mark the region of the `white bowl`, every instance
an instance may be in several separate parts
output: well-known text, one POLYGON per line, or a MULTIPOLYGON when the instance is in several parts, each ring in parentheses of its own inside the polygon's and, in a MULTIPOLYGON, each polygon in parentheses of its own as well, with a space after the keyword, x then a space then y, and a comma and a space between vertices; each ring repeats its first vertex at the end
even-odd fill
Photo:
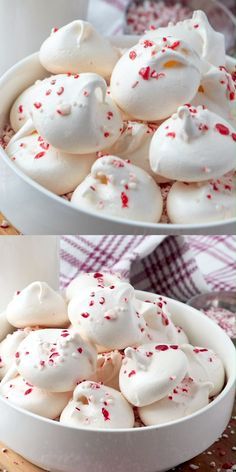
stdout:
MULTIPOLYGON (((44 419, 13 406, 6 400, 0 397, 0 441, 33 463, 51 472, 73 472, 77 471, 116 472, 159 472, 168 470, 175 466, 196 456, 208 448, 222 433, 229 422, 234 402, 236 362, 234 345, 225 333, 212 321, 204 315, 191 307, 167 298, 174 322, 185 330, 192 344, 212 348, 221 358, 224 363, 227 377, 226 386, 217 398, 206 407, 187 417, 162 426, 156 426, 134 429, 92 431, 67 427, 50 420, 44 419)), ((137 292, 138 297, 144 300, 155 298, 155 295, 144 292, 137 292)))
MULTIPOLYGON (((76 208, 69 202, 64 200, 48 191, 29 178, 15 166, 4 151, 0 148, 0 210, 11 223, 24 234, 136 234, 234 234, 236 219, 197 225, 193 223, 188 225, 152 224, 99 216, 95 213, 82 211, 76 208)), ((0 101, 1 105, 0 118, 0 129, 8 119, 10 107, 18 95, 26 88, 35 82, 35 80, 44 78, 48 74, 39 62, 37 53, 19 62, 0 79, 0 101)), ((131 36, 112 38, 113 43, 121 47, 130 47, 137 41, 137 37, 131 36)), ((234 68, 236 64, 235 60, 229 58, 230 67, 234 68)))

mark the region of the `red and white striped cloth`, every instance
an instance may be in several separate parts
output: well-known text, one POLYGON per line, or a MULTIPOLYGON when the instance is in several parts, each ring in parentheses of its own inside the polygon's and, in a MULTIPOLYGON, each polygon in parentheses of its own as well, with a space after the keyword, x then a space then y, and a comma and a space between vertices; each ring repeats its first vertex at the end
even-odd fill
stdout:
POLYGON ((61 284, 64 288, 80 271, 93 271, 108 270, 119 273, 130 281, 136 288, 158 293, 184 301, 198 293, 214 290, 236 290, 236 236, 112 236, 64 236, 61 240, 61 284))

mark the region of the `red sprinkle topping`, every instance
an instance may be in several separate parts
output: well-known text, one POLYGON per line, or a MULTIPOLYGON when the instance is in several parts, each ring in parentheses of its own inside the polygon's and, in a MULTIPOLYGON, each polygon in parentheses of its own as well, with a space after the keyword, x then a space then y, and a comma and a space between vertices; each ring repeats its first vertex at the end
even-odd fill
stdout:
POLYGON ((108 132, 104 132, 104 137, 106 138, 110 136, 110 133, 108 132))
POLYGON ((176 137, 176 133, 174 132, 170 132, 165 135, 168 137, 170 137, 174 139, 176 137))
POLYGON ((165 351, 169 349, 170 348, 166 345, 159 345, 155 346, 155 349, 161 351, 165 351))
POLYGON ((41 144, 40 142, 40 147, 45 150, 48 150, 50 146, 48 143, 44 142, 42 142, 41 144))
POLYGON ((19 105, 18 110, 19 113, 23 113, 23 105, 19 105))
POLYGON ((16 352, 15 357, 18 358, 20 357, 20 353, 18 352, 16 352))
POLYGON ((229 128, 222 124, 218 123, 215 127, 218 132, 222 135, 226 136, 230 134, 230 132, 229 128))
POLYGON ((88 318, 90 316, 89 313, 85 312, 86 313, 82 313, 81 316, 84 318, 88 318))
POLYGON ((122 208, 128 208, 129 199, 128 198, 127 194, 124 192, 122 192, 121 195, 122 208))
POLYGON ((93 276, 95 279, 98 278, 103 278, 103 274, 96 272, 93 276))
POLYGON ((104 417, 105 422, 106 421, 109 421, 110 419, 109 413, 107 409, 103 408, 102 409, 102 413, 104 417))
POLYGON ((235 142, 236 140, 236 133, 232 133, 232 138, 235 142))
POLYGON ((41 152, 35 155, 35 159, 39 159, 43 157, 44 157, 45 153, 46 152, 41 152))
POLYGON ((26 390, 24 394, 25 395, 27 395, 31 393, 33 389, 31 388, 30 388, 26 390))
POLYGON ((179 47, 180 43, 180 41, 178 41, 174 42, 171 46, 168 46, 168 48, 174 50, 179 47))
POLYGON ((68 337, 69 335, 69 333, 67 332, 62 332, 61 337, 68 337))
POLYGON ((136 375, 136 371, 134 370, 130 371, 130 373, 128 375, 129 378, 133 376, 134 375, 136 375))
POLYGON ((64 92, 64 87, 60 87, 57 92, 58 97, 59 96, 63 94, 64 92))
POLYGON ((80 346, 77 350, 81 355, 83 351, 83 350, 80 346))
POLYGON ((35 101, 34 106, 36 109, 40 109, 42 107, 42 103, 38 102, 36 102, 35 101))
POLYGON ((137 56, 136 52, 134 51, 130 51, 129 56, 131 60, 135 60, 137 56))
POLYGON ((148 67, 142 68, 140 69, 139 74, 144 80, 149 80, 150 76, 150 72, 151 70, 149 66, 148 67))

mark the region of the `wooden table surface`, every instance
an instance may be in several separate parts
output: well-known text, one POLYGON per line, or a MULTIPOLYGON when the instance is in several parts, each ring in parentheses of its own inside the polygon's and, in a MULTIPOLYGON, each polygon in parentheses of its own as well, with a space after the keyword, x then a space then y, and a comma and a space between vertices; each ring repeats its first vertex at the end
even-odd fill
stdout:
POLYGON ((4 216, 0 213, 0 236, 15 235, 19 235, 19 232, 6 220, 4 216))
MULTIPOLYGON (((200 472, 225 472, 228 470, 236 470, 231 468, 236 464, 236 402, 232 418, 222 437, 208 450, 194 459, 174 469, 177 472, 189 472, 192 470, 197 470, 200 472)), ((0 472, 39 472, 43 470, 29 463, 9 449, 8 449, 0 442, 0 472)))

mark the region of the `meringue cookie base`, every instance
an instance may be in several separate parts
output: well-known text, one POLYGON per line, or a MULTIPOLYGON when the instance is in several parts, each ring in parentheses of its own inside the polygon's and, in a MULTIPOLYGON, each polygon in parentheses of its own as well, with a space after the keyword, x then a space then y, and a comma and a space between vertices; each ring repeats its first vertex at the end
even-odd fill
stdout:
MULTIPOLYGON (((94 431, 82 429, 76 429, 62 425, 57 422, 41 418, 11 405, 5 400, 0 397, 0 437, 5 444, 33 463, 52 472, 68 472, 94 470, 101 472, 128 470, 132 472, 139 470, 143 472, 164 471, 192 458, 210 446, 222 433, 230 419, 235 393, 235 372, 236 368, 235 351, 233 344, 224 332, 213 322, 204 315, 193 308, 176 301, 168 299, 168 303, 171 311, 174 323, 183 327, 192 344, 206 346, 216 351, 224 363, 227 375, 227 382, 225 387, 218 397, 206 407, 187 417, 162 426, 117 430, 100 430, 94 431), (13 425, 21 424, 21 435, 13 425)), ((146 300, 148 294, 144 292, 138 292, 138 297, 146 300)), ((156 296, 149 293, 147 298, 154 300, 156 296)))
MULTIPOLYGON (((130 234, 134 231, 138 233, 153 234, 174 234, 204 234, 229 234, 234 233, 236 218, 203 224, 170 224, 164 213, 160 224, 136 222, 98 215, 91 212, 79 210, 72 205, 65 198, 61 198, 49 192, 30 179, 11 162, 5 152, 0 147, 0 193, 1 209, 8 220, 24 234, 62 234, 66 232, 72 234, 94 234, 96 227, 96 234, 103 234, 107 232, 111 234, 130 234), (35 205, 28 205, 27 201, 33 201, 35 205)), ((0 92, 2 108, 0 116, 0 130, 7 123, 9 111, 12 104, 21 91, 38 79, 43 79, 47 74, 43 67, 39 64, 38 54, 35 54, 18 63, 0 79, 0 92)), ((111 40, 116 46, 125 47, 131 46, 137 41, 137 37, 118 37, 111 40)), ((234 66, 234 59, 228 58, 231 71, 234 66)))

